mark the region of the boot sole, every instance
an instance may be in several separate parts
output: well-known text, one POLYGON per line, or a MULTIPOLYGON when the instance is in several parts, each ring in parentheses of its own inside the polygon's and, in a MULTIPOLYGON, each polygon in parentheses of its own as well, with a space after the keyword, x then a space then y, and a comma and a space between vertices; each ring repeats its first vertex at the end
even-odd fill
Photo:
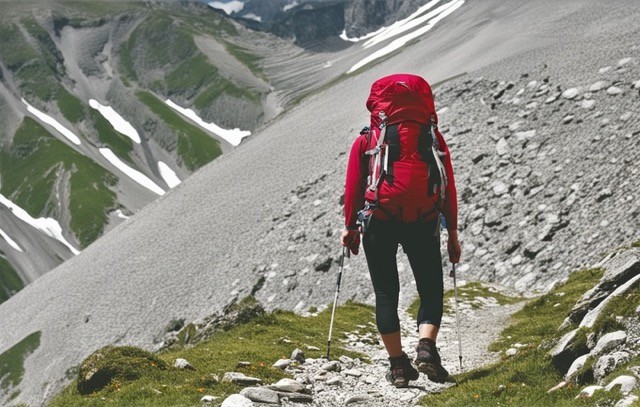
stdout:
POLYGON ((409 382, 410 381, 405 378, 396 378, 394 381, 391 375, 391 372, 387 372, 385 376, 386 380, 390 382, 391 384, 397 388, 404 388, 408 387, 409 383, 409 382))
POLYGON ((418 371, 426 374, 429 380, 438 383, 445 383, 449 376, 448 372, 444 368, 436 366, 433 362, 417 362, 417 367, 418 371))

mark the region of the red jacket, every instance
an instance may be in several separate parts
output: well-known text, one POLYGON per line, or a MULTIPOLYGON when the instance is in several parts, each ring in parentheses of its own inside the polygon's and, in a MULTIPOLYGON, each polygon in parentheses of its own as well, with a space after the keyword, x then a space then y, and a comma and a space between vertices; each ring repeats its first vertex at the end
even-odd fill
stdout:
MULTIPOLYGON (((347 169, 344 201, 345 227, 352 229, 356 227, 357 216, 357 212, 363 208, 365 200, 366 179, 368 175, 368 163, 369 157, 364 154, 367 149, 367 139, 365 135, 359 135, 353 143, 350 154, 347 169)), ((448 182, 446 189, 446 198, 443 205, 442 212, 446 220, 447 229, 454 230, 458 228, 457 209, 457 195, 452 164, 450 154, 443 136, 436 130, 436 134, 439 145, 439 150, 445 153, 443 161, 448 182)), ((375 210, 373 216, 379 219, 385 220, 389 218, 382 210, 375 210)), ((411 122, 407 122, 404 126, 412 127, 411 122)), ((435 218, 435 214, 424 220, 429 220, 435 218)), ((426 191, 426 184, 423 189, 426 191)))

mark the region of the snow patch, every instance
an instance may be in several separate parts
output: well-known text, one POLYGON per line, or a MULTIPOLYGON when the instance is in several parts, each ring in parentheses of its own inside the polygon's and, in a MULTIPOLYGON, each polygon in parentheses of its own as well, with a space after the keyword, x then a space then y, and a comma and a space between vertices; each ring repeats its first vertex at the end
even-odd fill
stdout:
MULTIPOLYGON (((396 39, 386 46, 380 49, 362 60, 351 67, 346 73, 349 74, 374 61, 402 47, 410 41, 423 35, 429 31, 441 20, 462 6, 465 2, 465 0, 454 0, 442 6, 430 13, 428 13, 429 17, 431 18, 426 25, 408 34, 396 39)), ((410 28, 413 28, 413 23, 410 28)))
POLYGON ((236 0, 232 0, 227 2, 219 1, 212 1, 208 3, 208 6, 212 8, 224 11, 228 15, 241 11, 244 7, 244 3, 240 1, 236 0))
POLYGON ((243 14, 242 18, 249 19, 258 22, 262 23, 262 17, 257 15, 253 13, 243 14))
POLYGON ((130 217, 124 214, 121 209, 118 209, 115 213, 118 218, 125 219, 125 220, 130 218, 130 217))
POLYGON ((113 151, 108 148, 100 148, 99 151, 110 163, 122 171, 126 175, 144 187, 159 195, 164 195, 165 191, 144 174, 130 167, 118 158, 113 151))
POLYGON ((52 117, 30 105, 23 97, 21 100, 26 107, 28 111, 38 118, 41 121, 51 126, 55 129, 62 135, 68 139, 73 143, 80 146, 81 142, 80 139, 72 132, 52 117))
POLYGON ((300 3, 297 1, 295 0, 291 3, 283 6, 283 11, 285 12, 299 5, 300 3))
POLYGON ((363 36, 355 38, 351 38, 347 36, 346 32, 345 28, 342 33, 338 36, 342 39, 346 41, 353 42, 357 42, 368 39, 374 36, 379 34, 387 28, 388 27, 383 27, 373 32, 367 34, 363 36))
POLYGON ((204 121, 192 110, 188 108, 183 108, 173 102, 169 98, 164 102, 169 106, 194 122, 203 128, 221 137, 234 146, 238 146, 243 138, 248 136, 252 133, 249 131, 244 131, 237 128, 235 129, 224 129, 213 123, 209 123, 204 121))
POLYGON ((158 161, 158 168, 161 176, 168 186, 172 188, 180 184, 181 180, 177 176, 176 174, 168 165, 161 161, 158 161))
POLYGON ((0 228, 0 234, 9 245, 16 250, 22 252, 24 252, 20 246, 12 239, 11 240, 10 236, 6 233, 0 228))
POLYGON ((49 236, 59 241, 69 248, 74 255, 81 253, 65 239, 62 233, 62 229, 58 221, 52 218, 34 218, 28 214, 25 210, 12 202, 1 194, 0 195, 0 203, 9 209, 17 217, 24 222, 37 229, 49 236))
POLYGON ((113 127, 118 132, 128 137, 133 141, 139 145, 141 141, 139 135, 135 128, 111 107, 106 105, 102 105, 96 99, 90 99, 89 103, 92 108, 99 111, 103 116, 113 127))

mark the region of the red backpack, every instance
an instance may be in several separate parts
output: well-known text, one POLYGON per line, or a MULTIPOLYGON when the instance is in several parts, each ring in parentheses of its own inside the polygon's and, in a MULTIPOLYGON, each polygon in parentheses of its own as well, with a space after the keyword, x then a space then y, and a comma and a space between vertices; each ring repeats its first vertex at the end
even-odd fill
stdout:
POLYGON ((431 88, 422 77, 409 74, 396 74, 379 79, 373 83, 366 105, 371 114, 371 125, 365 132, 367 139, 367 150, 364 154, 369 155, 367 185, 365 196, 366 205, 365 211, 377 213, 383 218, 410 223, 433 218, 441 208, 444 200, 447 181, 444 167, 440 158, 444 153, 440 151, 437 130, 437 120, 431 88))

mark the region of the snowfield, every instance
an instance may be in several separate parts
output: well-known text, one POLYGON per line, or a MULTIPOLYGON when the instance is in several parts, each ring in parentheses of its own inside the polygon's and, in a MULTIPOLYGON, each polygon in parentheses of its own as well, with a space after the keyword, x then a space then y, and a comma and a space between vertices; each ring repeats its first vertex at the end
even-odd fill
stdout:
POLYGON ((187 108, 183 108, 169 99, 164 102, 169 106, 201 127, 219 136, 234 146, 238 146, 243 138, 251 135, 251 131, 245 131, 238 129, 224 129, 214 123, 209 123, 200 118, 192 109, 187 108))
POLYGON ((238 13, 240 11, 244 8, 244 3, 240 1, 236 0, 232 0, 227 2, 217 1, 212 1, 207 4, 212 8, 224 11, 228 16, 234 13, 238 13))
POLYGON ((0 234, 9 245, 16 250, 22 252, 24 252, 20 246, 5 232, 1 229, 0 230, 0 234))
POLYGON ((141 140, 139 135, 135 128, 111 107, 106 105, 102 105, 96 99, 90 99, 89 103, 91 107, 101 113, 106 120, 112 125, 115 130, 131 139, 134 143, 140 144, 141 140))
POLYGON ((100 148, 99 151, 109 162, 120 170, 126 175, 144 187, 159 195, 164 195, 165 191, 145 175, 129 166, 117 157, 113 151, 108 148, 100 148))
POLYGON ((39 230, 49 236, 59 241, 69 248, 69 249, 75 256, 81 252, 77 249, 66 240, 62 234, 62 229, 57 220, 50 218, 34 218, 23 209, 2 195, 0 193, 0 203, 10 209, 16 217, 33 227, 39 230))
POLYGON ((181 183, 181 181, 176 174, 165 162, 159 161, 158 163, 158 167, 161 176, 170 188, 173 188, 181 183))
MULTIPOLYGON (((378 50, 354 65, 347 71, 348 74, 352 73, 366 65, 391 53, 405 46, 408 42, 421 36, 429 31, 440 21, 461 7, 465 2, 465 0, 455 0, 441 6, 434 10, 419 18, 415 18, 416 13, 398 25, 394 24, 370 39, 364 44, 364 48, 368 48, 383 41, 415 28, 421 26, 408 34, 396 39, 389 44, 378 50)), ((434 0, 423 7, 435 5, 440 0, 434 0)))
POLYGON ((57 120, 43 112, 30 105, 23 97, 22 100, 23 104, 27 107, 28 111, 38 118, 42 122, 51 126, 56 130, 63 136, 69 140, 73 143, 77 145, 81 144, 80 138, 60 123, 57 120))

